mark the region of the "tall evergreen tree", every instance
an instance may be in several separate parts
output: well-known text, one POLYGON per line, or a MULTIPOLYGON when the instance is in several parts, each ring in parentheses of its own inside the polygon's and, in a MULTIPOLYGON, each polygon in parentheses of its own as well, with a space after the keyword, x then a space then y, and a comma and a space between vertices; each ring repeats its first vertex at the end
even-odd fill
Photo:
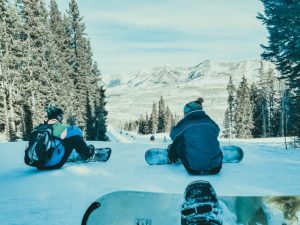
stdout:
POLYGON ((44 120, 44 107, 46 103, 51 101, 54 93, 52 88, 48 88, 52 86, 51 67, 49 67, 49 62, 52 57, 52 44, 50 32, 50 26, 48 20, 48 15, 43 2, 39 0, 27 1, 29 0, 19 0, 20 5, 20 10, 23 23, 22 32, 22 36, 26 45, 25 53, 27 58, 26 63, 23 69, 22 86, 24 102, 29 105, 33 116, 33 122, 35 125, 44 120))
POLYGON ((250 90, 247 83, 245 76, 243 76, 242 80, 237 90, 236 106, 235 111, 235 126, 236 134, 237 138, 249 138, 253 135, 251 135, 251 131, 253 127, 252 104, 250 100, 250 90))
POLYGON ((287 89, 283 83, 284 82, 280 82, 279 90, 280 94, 280 123, 279 127, 280 125, 279 131, 280 129, 279 135, 282 136, 286 136, 287 134, 287 125, 288 107, 288 98, 289 94, 287 89))
POLYGON ((172 125, 173 115, 171 111, 168 106, 166 107, 165 116, 164 126, 165 128, 165 132, 170 132, 172 125))
POLYGON ((231 129, 229 121, 230 121, 229 114, 229 109, 227 108, 225 112, 223 123, 223 134, 225 138, 230 138, 231 136, 231 129))
POLYGON ((138 133, 141 134, 147 134, 147 122, 145 118, 144 120, 144 118, 141 114, 141 117, 138 122, 138 133))
POLYGON ((287 0, 261 0, 265 8, 264 10, 264 14, 259 13, 257 18, 261 20, 266 27, 269 33, 268 42, 266 46, 262 45, 264 51, 262 54, 263 58, 272 62, 275 63, 277 69, 280 73, 281 79, 284 79, 288 85, 289 101, 288 129, 290 134, 300 136, 300 85, 299 81, 300 73, 300 48, 299 44, 300 40, 300 25, 298 21, 298 16, 300 12, 300 5, 299 1, 287 0))
POLYGON ((9 0, 0 0, 0 125, 0 132, 5 132, 10 140, 16 139, 21 132, 23 139, 27 140, 33 126, 44 121, 44 106, 53 102, 62 107, 67 116, 78 115, 79 124, 83 128, 90 129, 89 125, 92 124, 94 132, 97 122, 98 136, 102 136, 98 124, 105 124, 107 113, 106 109, 99 114, 100 103, 98 99, 101 94, 100 87, 100 73, 95 62, 93 63, 91 45, 84 32, 84 25, 81 20, 75 0, 70 3, 71 8, 69 16, 62 17, 55 0, 51 0, 49 15, 42 0, 17 0, 14 6, 9 0))
POLYGON ((258 85, 258 90, 260 99, 259 103, 261 108, 261 112, 262 122, 261 120, 262 137, 269 137, 278 135, 279 129, 280 118, 278 117, 280 108, 280 94, 278 90, 279 83, 277 79, 274 74, 274 70, 269 68, 265 68, 265 62, 261 60, 261 67, 259 75, 260 79, 258 85))
POLYGON ((102 85, 99 90, 99 95, 97 103, 94 105, 96 105, 95 114, 95 123, 96 137, 95 139, 99 141, 107 141, 109 140, 106 134, 107 130, 107 123, 106 125, 107 117, 108 113, 105 108, 107 102, 106 101, 105 90, 102 85))
POLYGON ((175 113, 172 119, 171 129, 172 128, 175 126, 176 126, 176 125, 180 119, 180 117, 175 113))
POLYGON ((6 1, 0 1, 0 11, 1 15, 0 24, 0 90, 1 88, 0 94, 1 106, 0 115, 3 119, 5 132, 9 139, 10 140, 15 140, 16 138, 17 126, 20 122, 20 109, 19 105, 21 97, 19 86, 21 79, 21 75, 18 69, 21 65, 21 61, 22 53, 21 51, 22 47, 19 34, 20 24, 17 12, 15 8, 6 1))
POLYGON ((158 120, 157 133, 161 133, 165 132, 165 104, 163 97, 161 96, 159 103, 158 110, 158 120))
POLYGON ((8 41, 7 26, 7 21, 9 17, 8 10, 8 1, 4 0, 0 0, 0 54, 0 101, 1 99, 0 118, 1 124, 4 130, 6 135, 9 136, 10 125, 8 109, 7 98, 7 89, 8 77, 7 72, 5 67, 8 67, 4 64, 6 64, 8 51, 7 50, 8 41))
POLYGON ((23 104, 22 105, 22 121, 21 125, 22 137, 23 140, 28 141, 30 136, 30 134, 33 128, 32 117, 32 111, 30 110, 30 106, 25 103, 23 104))
POLYGON ((55 89, 54 99, 53 100, 64 109, 67 118, 71 117, 74 113, 75 91, 73 81, 71 78, 72 71, 71 69, 71 65, 69 64, 72 52, 70 39, 71 41, 70 35, 68 31, 68 22, 66 23, 67 20, 63 20, 62 16, 58 8, 57 4, 55 0, 51 0, 50 5, 50 19, 51 37, 53 41, 53 46, 52 50, 53 52, 51 60, 51 65, 54 83, 57 83, 56 87, 51 87, 55 89))
POLYGON ((232 138, 234 133, 234 120, 235 94, 235 87, 233 83, 232 77, 230 76, 229 82, 227 86, 228 97, 227 101, 228 107, 225 114, 224 123, 223 121, 224 126, 224 130, 223 132, 225 137, 232 138))
POLYGON ((263 137, 263 112, 264 114, 263 108, 263 104, 264 100, 262 95, 260 91, 254 83, 251 85, 250 92, 250 99, 252 103, 253 107, 253 124, 252 135, 254 138, 263 137))
POLYGON ((149 121, 149 126, 148 124, 149 129, 149 133, 154 134, 156 133, 157 129, 158 121, 158 117, 157 112, 156 105, 157 104, 153 103, 152 110, 149 121))
POLYGON ((144 130, 145 134, 149 134, 149 117, 147 112, 146 114, 145 121, 145 125, 144 130))
POLYGON ((87 90, 87 92, 86 99, 87 97, 86 104, 86 139, 89 140, 94 140, 95 138, 94 120, 93 118, 91 105, 90 103, 89 94, 87 90))
MULTIPOLYGON (((67 25, 65 29, 65 34, 69 35, 64 40, 65 45, 70 47, 65 57, 71 68, 70 76, 72 80, 73 90, 75 100, 72 107, 74 111, 73 113, 77 115, 78 125, 85 130, 90 126, 89 122, 85 116, 85 105, 87 105, 87 99, 89 98, 91 102, 96 103, 99 96, 99 89, 100 73, 98 69, 98 65, 93 62, 92 55, 91 45, 85 34, 85 26, 80 15, 79 11, 78 6, 75 0, 71 0, 69 4, 68 18, 64 18, 63 23, 67 25), (86 96, 86 90, 88 90, 89 96, 86 96)), ((94 115, 97 113, 95 111, 98 105, 93 105, 91 114, 94 115)), ((99 134, 103 139, 107 139, 105 135, 99 134)))
POLYGON ((72 53, 70 57, 70 61, 72 70, 72 74, 71 77, 73 81, 75 88, 75 99, 78 99, 75 103, 74 109, 75 113, 78 117, 78 125, 85 130, 86 126, 85 114, 86 98, 86 91, 84 91, 89 89, 87 77, 91 71, 91 67, 84 64, 87 62, 87 51, 86 53, 87 45, 87 41, 85 35, 85 26, 81 19, 83 19, 80 15, 79 11, 78 6, 75 0, 71 0, 69 4, 69 10, 67 11, 69 16, 68 20, 70 28, 69 33, 71 41, 70 46, 71 44, 72 53))

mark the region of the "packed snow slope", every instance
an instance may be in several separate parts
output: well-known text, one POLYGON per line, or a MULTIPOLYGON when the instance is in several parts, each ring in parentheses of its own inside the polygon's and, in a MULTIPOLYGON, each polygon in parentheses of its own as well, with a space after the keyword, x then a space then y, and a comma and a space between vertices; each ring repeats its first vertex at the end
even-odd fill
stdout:
MULTIPOLYGON (((240 145, 245 151, 244 160, 238 164, 224 164, 221 174, 209 176, 190 176, 181 165, 148 166, 144 160, 144 154, 147 149, 154 147, 165 147, 171 142, 163 143, 164 134, 157 136, 155 142, 150 143, 149 136, 143 136, 111 129, 110 135, 112 142, 91 142, 97 147, 111 147, 113 151, 110 160, 105 163, 67 163, 62 169, 51 171, 42 171, 26 166, 23 161, 25 142, 0 143, 0 156, 1 160, 0 167, 0 225, 39 225, 43 224, 50 225, 81 225, 82 216, 89 205, 99 197, 110 192, 122 190, 148 191, 152 192, 175 193, 183 194, 185 187, 192 181, 202 179, 209 181, 215 188, 218 195, 300 195, 300 181, 299 177, 300 171, 300 150, 285 150, 282 139, 236 140, 230 144, 240 145)), ((222 140, 222 145, 227 145, 229 140, 222 140)))
POLYGON ((109 112, 108 119, 111 124, 117 125, 122 121, 137 120, 141 114, 151 113, 153 103, 157 103, 162 95, 166 103, 170 108, 172 112, 182 116, 182 111, 185 104, 190 101, 195 100, 200 96, 204 97, 204 108, 208 113, 218 124, 222 125, 225 111, 227 107, 227 85, 231 76, 235 85, 238 86, 244 76, 246 77, 249 85, 254 82, 260 80, 260 72, 266 73, 273 71, 275 76, 278 75, 273 64, 269 62, 258 60, 246 60, 235 63, 228 63, 205 60, 194 66, 186 67, 177 67, 175 68, 166 66, 134 71, 128 74, 124 74, 114 77, 103 75, 103 80, 106 84, 107 108, 109 112))

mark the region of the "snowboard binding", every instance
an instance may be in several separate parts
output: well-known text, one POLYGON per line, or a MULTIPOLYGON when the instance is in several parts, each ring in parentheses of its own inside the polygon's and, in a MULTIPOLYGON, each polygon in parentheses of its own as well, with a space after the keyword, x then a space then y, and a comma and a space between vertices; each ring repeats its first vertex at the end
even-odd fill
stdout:
POLYGON ((108 161, 109 157, 110 159, 111 152, 111 148, 97 148, 96 150, 95 148, 94 154, 90 160, 90 161, 99 162, 104 162, 108 161))
POLYGON ((181 225, 222 225, 221 213, 222 213, 215 191, 209 182, 200 180, 201 181, 195 181, 189 184, 186 189, 184 195, 184 203, 182 204, 181 215, 181 225))
POLYGON ((109 160, 112 151, 111 148, 105 147, 107 148, 94 148, 94 146, 89 144, 90 154, 88 157, 82 158, 77 152, 73 151, 70 156, 68 160, 68 162, 105 162, 109 160))

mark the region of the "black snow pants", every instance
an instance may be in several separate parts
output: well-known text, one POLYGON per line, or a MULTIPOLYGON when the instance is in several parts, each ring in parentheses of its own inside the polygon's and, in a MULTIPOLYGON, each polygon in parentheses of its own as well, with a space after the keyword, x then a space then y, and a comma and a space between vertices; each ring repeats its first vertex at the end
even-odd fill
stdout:
POLYGON ((194 175, 211 175, 219 173, 222 167, 222 164, 215 168, 209 169, 210 170, 200 171, 192 170, 188 164, 188 163, 186 159, 184 148, 185 143, 184 142, 184 137, 182 136, 180 136, 176 138, 173 143, 168 146, 168 157, 171 163, 178 163, 179 161, 180 160, 189 174, 194 175))

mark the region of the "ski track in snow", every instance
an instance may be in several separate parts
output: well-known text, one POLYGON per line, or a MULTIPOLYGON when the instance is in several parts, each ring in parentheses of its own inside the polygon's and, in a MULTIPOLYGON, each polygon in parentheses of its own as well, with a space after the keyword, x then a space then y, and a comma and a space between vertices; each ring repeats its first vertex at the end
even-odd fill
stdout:
MULTIPOLYGON (((112 142, 91 142, 97 147, 111 147, 113 151, 110 160, 105 163, 67 163, 62 169, 51 171, 40 171, 25 165, 23 161, 25 142, 0 143, 0 155, 1 159, 0 170, 0 225, 38 225, 42 224, 57 225, 77 225, 81 224, 82 216, 89 205, 99 197, 110 192, 124 190, 145 191, 183 194, 184 190, 188 183, 201 179, 209 181, 214 187, 218 195, 300 195, 300 183, 299 179, 300 167, 300 150, 285 150, 282 140, 276 139, 248 140, 237 140, 231 143, 241 146, 244 150, 245 154, 244 160, 238 164, 224 164, 220 174, 211 176, 190 176, 181 165, 148 166, 144 160, 144 154, 147 149, 154 147, 166 147, 171 142, 163 143, 164 134, 157 135, 155 142, 150 143, 149 136, 141 136, 128 132, 121 132, 116 129, 110 128, 110 138, 114 137, 112 142)), ((221 144, 228 145, 228 140, 222 140, 221 144)))

